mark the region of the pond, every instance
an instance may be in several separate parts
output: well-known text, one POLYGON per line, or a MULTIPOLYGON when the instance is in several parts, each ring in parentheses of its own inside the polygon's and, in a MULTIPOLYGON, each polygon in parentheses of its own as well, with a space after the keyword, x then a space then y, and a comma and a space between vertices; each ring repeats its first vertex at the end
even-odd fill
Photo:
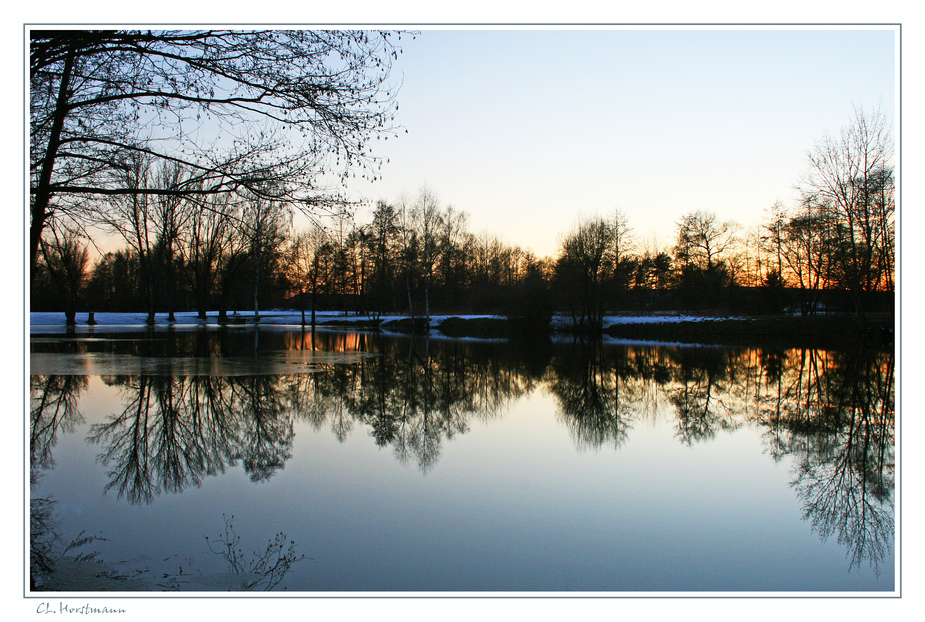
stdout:
POLYGON ((273 328, 106 331, 31 336, 29 413, 33 589, 57 591, 209 591, 283 589, 293 592, 599 592, 891 592, 896 591, 894 537, 894 355, 892 351, 771 350, 565 342, 528 343, 445 339, 273 328))

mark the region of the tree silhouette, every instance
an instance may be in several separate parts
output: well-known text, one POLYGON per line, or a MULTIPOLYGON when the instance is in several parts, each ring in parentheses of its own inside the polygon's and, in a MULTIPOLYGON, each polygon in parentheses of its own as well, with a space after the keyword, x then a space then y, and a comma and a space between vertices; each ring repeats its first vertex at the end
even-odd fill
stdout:
POLYGON ((838 282, 852 293, 856 311, 863 322, 862 293, 892 286, 894 243, 893 147, 890 129, 886 117, 877 110, 872 113, 857 110, 851 124, 843 129, 838 138, 825 135, 808 155, 808 170, 801 180, 799 187, 804 201, 819 221, 825 225, 829 254, 838 282))
POLYGON ((54 214, 92 225, 86 205, 120 195, 204 195, 245 189, 269 199, 292 201, 300 205, 318 207, 337 200, 318 178, 321 172, 338 173, 342 179, 354 171, 375 179, 380 161, 368 150, 371 138, 394 132, 390 125, 395 107, 394 90, 387 84, 392 61, 399 51, 393 42, 401 33, 356 31, 214 30, 157 31, 35 30, 30 31, 30 232, 31 264, 34 269, 42 231, 54 214), (141 154, 165 162, 182 163, 191 175, 176 188, 128 187, 119 181, 121 162, 141 154))
POLYGON ((33 483, 38 479, 40 470, 53 468, 54 464, 52 452, 60 433, 72 432, 84 419, 77 406, 80 393, 86 390, 88 385, 88 377, 78 375, 31 375, 30 380, 30 477, 33 483))

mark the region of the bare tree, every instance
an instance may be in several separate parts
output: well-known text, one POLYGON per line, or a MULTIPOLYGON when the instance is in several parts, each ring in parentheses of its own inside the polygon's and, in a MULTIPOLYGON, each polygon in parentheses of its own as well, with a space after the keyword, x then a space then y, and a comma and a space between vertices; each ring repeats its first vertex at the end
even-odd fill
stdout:
POLYGON ((41 241, 41 255, 42 263, 50 278, 63 296, 66 325, 76 325, 76 313, 79 296, 86 279, 89 253, 86 245, 82 243, 77 232, 63 227, 50 227, 41 241))
POLYGON ((695 267, 699 269, 708 271, 714 268, 724 257, 737 241, 738 226, 734 221, 719 222, 715 213, 700 210, 686 214, 678 223, 678 236, 676 248, 676 257, 681 264, 695 267))
POLYGON ((871 176, 869 189, 871 194, 871 202, 873 206, 873 212, 874 225, 877 230, 875 234, 879 239, 879 243, 875 249, 876 255, 876 264, 873 269, 878 276, 879 283, 875 286, 888 291, 893 291, 895 286, 895 209, 893 168, 889 167, 882 167, 871 176))
MULTIPOLYGON (((772 257, 773 267, 779 281, 783 283, 784 261, 784 252, 787 223, 787 210, 782 202, 776 201, 768 210, 767 217, 760 240, 765 249, 772 257)), ((758 272, 760 278, 765 278, 766 275, 762 275, 759 267, 758 272)))
POLYGON ((560 254, 556 269, 557 275, 571 305, 579 328, 593 332, 599 332, 602 328, 605 303, 604 283, 613 270, 614 229, 612 223, 600 217, 595 217, 579 223, 562 241, 560 254))
MULTIPOLYGON (((153 195, 140 192, 114 196, 104 210, 99 211, 99 221, 107 228, 119 234, 129 246, 137 259, 148 324, 154 324, 156 310, 158 305, 154 256, 157 239, 157 233, 152 216, 154 205, 153 195)), ((134 188, 138 189, 154 187, 156 174, 151 158, 143 154, 136 153, 129 156, 121 165, 121 185, 126 188, 134 188)))
POLYGON ((418 240, 420 244, 420 253, 419 257, 424 290, 425 308, 425 326, 429 331, 430 317, 430 282, 433 271, 439 257, 439 242, 438 237, 441 224, 441 215, 438 201, 436 196, 427 186, 422 186, 412 209, 412 223, 418 240))
POLYGON ((313 328, 316 324, 317 296, 322 290, 329 276, 333 249, 328 232, 320 225, 316 223, 312 223, 309 228, 296 234, 291 243, 288 260, 288 268, 290 272, 290 280, 300 295, 301 300, 302 324, 305 325, 305 308, 304 297, 307 292, 311 297, 311 324, 313 328))
POLYGON ((206 321, 206 313, 218 283, 223 254, 227 252, 232 244, 235 228, 240 222, 240 218, 237 214, 238 208, 231 195, 221 194, 201 198, 199 209, 192 210, 189 224, 181 240, 181 250, 186 266, 186 275, 194 297, 199 317, 202 321, 206 321))
POLYGON ((370 255, 369 251, 372 238, 369 226, 360 226, 355 222, 351 222, 351 228, 346 239, 346 251, 350 283, 349 287, 355 301, 354 310, 356 314, 366 314, 368 310, 367 304, 368 278, 370 271, 370 255))
MULTIPOLYGON (((373 266, 371 277, 371 291, 373 299, 372 309, 376 313, 381 313, 383 309, 388 303, 389 296, 398 285, 396 281, 400 251, 400 245, 399 214, 394 206, 384 201, 379 201, 374 212, 370 230, 370 253, 373 266)), ((395 307, 394 298, 391 303, 391 307, 395 307)))
POLYGON ((467 280, 466 276, 467 258, 471 236, 468 232, 468 216, 466 212, 457 210, 449 205, 441 216, 439 233, 438 238, 440 259, 438 264, 439 278, 450 297, 448 301, 454 309, 458 309, 462 301, 462 290, 467 280))
POLYGON ((243 231, 247 241, 249 257, 253 265, 253 298, 255 319, 259 320, 259 298, 261 282, 261 275, 265 268, 273 264, 278 257, 291 224, 291 209, 288 204, 266 199, 261 193, 247 199, 242 214, 243 231))
POLYGON ((400 33, 333 30, 303 31, 265 30, 102 31, 98 30, 31 30, 30 35, 30 261, 34 270, 41 233, 54 214, 93 225, 87 205, 112 196, 146 194, 207 194, 245 190, 310 208, 338 202, 323 174, 337 174, 342 179, 356 172, 375 180, 381 162, 369 149, 370 139, 394 133, 395 90, 387 83, 392 61, 398 56, 400 33), (120 164, 132 155, 182 163, 192 174, 181 187, 125 186, 120 164))
POLYGON ((329 293, 336 295, 336 305, 345 316, 349 314, 348 305, 348 298, 352 293, 351 289, 352 285, 351 260, 349 249, 349 242, 350 234, 354 227, 354 213, 345 206, 341 206, 332 216, 333 223, 331 227, 332 259, 332 265, 329 277, 329 293))
POLYGON ((634 271, 635 263, 630 260, 630 256, 634 249, 635 243, 633 236, 633 231, 629 224, 628 216, 622 209, 617 208, 614 213, 612 224, 613 248, 613 264, 615 284, 618 293, 622 295, 629 287, 634 271))
MULTIPOLYGON (((179 276, 181 272, 182 255, 180 251, 180 241, 186 227, 192 216, 194 204, 181 195, 175 194, 158 194, 151 197, 152 207, 150 215, 155 232, 156 244, 153 250, 154 284, 159 290, 158 297, 162 299, 168 312, 168 321, 176 322, 175 315, 179 276)), ((178 188, 186 183, 186 173, 177 163, 167 163, 156 172, 158 178, 155 182, 155 187, 166 189, 178 188)))
POLYGON ((820 291, 829 285, 830 266, 828 228, 813 206, 810 198, 805 198, 800 211, 791 215, 787 223, 782 241, 782 255, 791 275, 795 278, 801 294, 801 315, 814 314, 820 291))
POLYGON ((401 234, 401 246, 402 268, 404 274, 409 313, 413 323, 415 318, 412 292, 415 286, 417 271, 418 240, 413 225, 413 209, 407 196, 401 195, 396 203, 399 226, 399 230, 401 234))
POLYGON ((153 324, 157 310, 166 306, 170 321, 175 321, 175 296, 180 278, 182 257, 181 240, 193 213, 193 206, 184 196, 169 193, 170 189, 185 184, 185 174, 178 165, 170 162, 160 165, 145 155, 132 154, 122 165, 123 185, 127 188, 159 188, 165 190, 164 194, 147 194, 143 192, 113 196, 105 207, 96 212, 99 223, 122 236, 134 252, 138 260, 149 325, 153 324))
POLYGON ((878 109, 869 114, 857 108, 850 126, 843 128, 838 138, 827 135, 820 140, 808 155, 808 170, 799 183, 799 189, 803 197, 826 225, 831 242, 832 259, 843 283, 853 294, 857 313, 864 320, 860 293, 882 288, 885 281, 891 283, 893 278, 880 273, 882 269, 892 270, 892 258, 883 257, 893 252, 892 225, 894 207, 892 185, 892 165, 893 147, 890 129, 886 118, 878 109))
MULTIPOLYGON (((245 271, 250 257, 250 240, 245 228, 240 224, 243 219, 243 213, 234 223, 225 241, 225 245, 220 255, 217 270, 218 302, 218 323, 223 324, 228 322, 227 312, 233 296, 237 295, 246 278, 245 271)), ((243 204, 240 209, 243 210, 243 204)))

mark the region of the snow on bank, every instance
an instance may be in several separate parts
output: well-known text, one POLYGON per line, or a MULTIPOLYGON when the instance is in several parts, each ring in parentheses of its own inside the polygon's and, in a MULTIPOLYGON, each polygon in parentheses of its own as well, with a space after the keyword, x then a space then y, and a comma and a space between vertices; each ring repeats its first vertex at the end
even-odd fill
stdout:
MULTIPOLYGON (((604 318, 604 328, 622 324, 643 324, 718 321, 744 318, 670 314, 666 315, 631 315, 608 316, 604 318)), ((98 312, 94 314, 95 328, 146 328, 146 313, 120 313, 98 312)), ((218 312, 208 312, 206 321, 201 320, 195 312, 177 312, 175 316, 176 322, 169 322, 167 314, 156 314, 154 327, 189 327, 218 326, 218 312)), ((29 316, 30 332, 56 332, 67 329, 63 312, 31 312, 29 316)), ((271 310, 260 314, 260 326, 301 326, 302 316, 300 311, 271 310)), ((368 317, 326 311, 315 314, 319 323, 336 322, 340 324, 368 321, 368 317)), ((491 315, 436 315, 431 317, 432 325, 437 325, 448 318, 455 317, 463 319, 497 319, 503 316, 491 315)), ((251 312, 229 314, 230 326, 235 326, 234 321, 245 322, 240 326, 253 326, 254 316, 251 312)), ((571 325, 571 317, 559 315, 553 319, 552 326, 555 330, 567 328, 571 325)), ((87 312, 76 314, 77 329, 89 329, 87 312)), ((411 318, 406 315, 394 316, 383 316, 381 321, 386 322, 411 318)))
MULTIPOLYGON (((623 315, 607 316, 603 318, 603 329, 618 325, 631 324, 669 324, 689 322, 703 322, 733 320, 746 319, 741 317, 701 316, 681 314, 655 314, 651 315, 623 315)), ((553 328, 566 329, 573 325, 570 317, 561 315, 554 318, 552 324, 553 328)))
MULTIPOLYGON (((129 313, 95 312, 94 317, 95 325, 88 325, 88 312, 76 313, 76 329, 137 328, 147 328, 147 313, 129 313)), ((196 312, 175 312, 176 322, 169 322, 167 313, 155 315, 155 328, 166 327, 218 327, 218 312, 208 312, 205 321, 201 320, 196 312)), ((57 332, 67 328, 63 312, 29 312, 30 332, 57 332)), ((260 313, 260 326, 302 326, 302 315, 300 311, 280 310, 272 310, 260 313)), ((339 324, 346 324, 369 321, 369 317, 325 311, 316 313, 316 321, 321 324, 335 321, 339 324)), ((228 313, 229 326, 254 326, 254 313, 228 313), (243 324, 236 324, 239 320, 243 324)), ((432 326, 452 317, 459 317, 467 319, 496 318, 501 316, 485 315, 435 315, 431 317, 432 326)), ((381 321, 386 322, 411 318, 404 316, 383 316, 381 321)), ((306 313, 306 320, 310 320, 310 314, 306 313)))
POLYGON ((726 317, 712 316, 703 316, 683 315, 680 314, 676 315, 660 315, 638 316, 610 316, 604 318, 604 327, 622 324, 672 323, 691 322, 703 322, 746 319, 745 318, 733 316, 726 317))

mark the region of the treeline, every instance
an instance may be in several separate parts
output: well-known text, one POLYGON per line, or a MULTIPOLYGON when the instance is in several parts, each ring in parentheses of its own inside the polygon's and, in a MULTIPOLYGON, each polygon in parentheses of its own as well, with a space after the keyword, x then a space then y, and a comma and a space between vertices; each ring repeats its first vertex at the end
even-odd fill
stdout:
POLYGON ((31 296, 32 310, 64 310, 72 323, 77 311, 146 311, 152 324, 156 313, 217 310, 222 320, 230 311, 281 308, 303 309, 303 323, 315 323, 317 309, 364 315, 408 314, 427 326, 432 313, 507 314, 525 329, 546 328, 553 313, 567 313, 581 330, 600 331, 605 314, 626 311, 688 310, 758 314, 788 311, 809 315, 824 309, 856 312, 891 311, 895 281, 894 182, 888 129, 883 116, 859 114, 838 139, 825 137, 809 155, 808 171, 799 184, 800 203, 791 209, 778 202, 767 211, 763 224, 747 230, 708 211, 690 211, 677 222, 674 244, 662 247, 636 238, 625 212, 581 218, 561 239, 556 257, 539 257, 490 233, 473 234, 465 212, 441 205, 433 191, 423 187, 416 198, 377 202, 370 221, 363 224, 347 209, 313 218, 306 227, 293 227, 293 207, 252 194, 175 194, 170 189, 191 183, 182 167, 135 159, 125 170, 124 185, 160 189, 164 192, 115 197, 96 221, 126 242, 124 249, 104 254, 91 267, 87 243, 75 227, 52 226, 42 240, 31 296))
POLYGON ((362 224, 347 210, 315 218, 306 227, 294 228, 292 207, 242 195, 217 195, 196 200, 138 196, 109 212, 106 228, 126 240, 124 249, 103 254, 91 267, 88 248, 74 229, 43 238, 31 300, 33 310, 65 310, 70 322, 77 311, 146 311, 152 323, 155 313, 197 310, 204 319, 207 310, 217 310, 222 318, 232 311, 259 312, 268 308, 302 308, 313 323, 317 308, 376 317, 386 313, 403 313, 425 318, 435 311, 503 313, 514 310, 520 289, 534 281, 543 299, 552 273, 549 261, 489 234, 476 235, 469 230, 467 213, 441 207, 432 192, 423 189, 414 201, 378 202, 369 223, 362 224))
POLYGON ((625 215, 618 210, 614 217, 585 219, 563 240, 555 271, 563 288, 561 298, 581 325, 599 331, 604 313, 619 307, 637 309, 660 307, 757 313, 776 313, 787 310, 809 316, 820 310, 854 311, 862 321, 868 311, 892 311, 895 282, 895 191, 890 132, 885 118, 878 111, 868 115, 858 110, 852 123, 837 138, 825 136, 808 155, 808 168, 798 185, 799 203, 793 209, 776 202, 767 212, 762 224, 747 231, 733 221, 720 221, 715 213, 700 210, 687 213, 677 222, 675 243, 671 249, 638 248, 625 215))

